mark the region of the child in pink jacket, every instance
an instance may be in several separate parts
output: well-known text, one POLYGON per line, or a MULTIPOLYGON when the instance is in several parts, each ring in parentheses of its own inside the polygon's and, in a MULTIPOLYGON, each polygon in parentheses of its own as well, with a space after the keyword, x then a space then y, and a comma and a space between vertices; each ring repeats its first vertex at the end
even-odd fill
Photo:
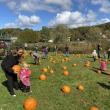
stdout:
POLYGON ((107 61, 103 60, 101 60, 100 63, 100 68, 102 71, 106 71, 107 69, 107 61))
POLYGON ((30 89, 30 80, 31 70, 29 69, 29 65, 25 63, 23 63, 23 67, 22 68, 19 76, 20 80, 21 91, 22 90, 24 92, 31 92, 30 89))

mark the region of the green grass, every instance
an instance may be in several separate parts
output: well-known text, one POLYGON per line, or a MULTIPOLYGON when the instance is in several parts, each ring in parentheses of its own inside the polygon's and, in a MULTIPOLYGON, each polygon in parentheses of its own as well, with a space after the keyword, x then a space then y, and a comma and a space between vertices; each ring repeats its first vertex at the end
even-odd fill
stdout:
MULTIPOLYGON (((84 56, 82 56, 79 58, 75 56, 71 55, 70 57, 71 61, 67 62, 61 63, 62 58, 58 55, 57 57, 53 55, 53 59, 55 59, 56 63, 56 64, 50 63, 49 58, 47 59, 41 59, 41 65, 37 66, 36 65, 32 65, 33 61, 32 58, 27 57, 26 59, 29 64, 30 62, 32 72, 31 81, 32 94, 30 95, 37 99, 38 103, 38 107, 37 110, 88 110, 92 106, 96 106, 100 108, 100 110, 110 110, 110 76, 105 74, 99 75, 91 69, 94 67, 99 67, 98 61, 94 63, 92 61, 91 67, 89 68, 84 67, 84 61, 87 60, 93 60, 90 58, 88 58, 88 55, 84 56), (39 80, 39 76, 42 72, 41 73, 41 68, 49 66, 54 69, 54 74, 46 73, 47 77, 47 81, 43 81, 39 80), (69 94, 65 94, 60 90, 63 85, 67 85, 71 87, 71 93, 69 94), (70 75, 68 76, 64 76, 62 67, 63 65, 67 66, 70 73, 70 75), (83 92, 78 91, 76 88, 79 83, 83 84, 85 88, 83 92), (73 62, 78 64, 78 66, 76 67, 72 67, 73 62)), ((22 102, 29 96, 29 94, 25 94, 20 91, 15 91, 17 96, 15 99, 15 97, 11 97, 7 91, 7 90, 2 84, 2 82, 6 80, 4 75, 1 69, 0 70, 0 110, 23 110, 22 102)), ((108 69, 110 69, 110 63, 108 63, 108 69)))

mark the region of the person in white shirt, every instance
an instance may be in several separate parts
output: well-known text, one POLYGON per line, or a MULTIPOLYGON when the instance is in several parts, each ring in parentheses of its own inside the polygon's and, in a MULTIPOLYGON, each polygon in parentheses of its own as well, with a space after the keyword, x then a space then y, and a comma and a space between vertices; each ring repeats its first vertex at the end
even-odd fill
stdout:
POLYGON ((93 59, 94 63, 95 62, 97 57, 97 53, 95 49, 92 53, 93 59))

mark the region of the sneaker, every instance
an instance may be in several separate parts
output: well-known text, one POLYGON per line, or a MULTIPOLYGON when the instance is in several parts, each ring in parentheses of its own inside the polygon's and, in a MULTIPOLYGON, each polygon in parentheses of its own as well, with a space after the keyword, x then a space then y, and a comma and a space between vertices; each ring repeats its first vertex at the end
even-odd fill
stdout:
POLYGON ((12 95, 10 96, 16 97, 15 93, 14 95, 12 95))

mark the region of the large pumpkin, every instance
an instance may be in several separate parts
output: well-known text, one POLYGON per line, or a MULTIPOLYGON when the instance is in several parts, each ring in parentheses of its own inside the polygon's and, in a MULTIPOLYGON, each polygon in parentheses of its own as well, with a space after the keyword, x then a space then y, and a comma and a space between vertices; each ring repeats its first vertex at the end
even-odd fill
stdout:
POLYGON ((98 110, 100 109, 94 106, 89 109, 91 110, 98 110))
POLYGON ((38 107, 38 103, 37 102, 34 98, 30 97, 28 98, 24 101, 23 106, 25 110, 34 110, 38 107))
POLYGON ((66 76, 70 75, 68 74, 70 73, 66 70, 64 70, 63 74, 66 76))
POLYGON ((21 70, 21 67, 18 65, 14 65, 12 68, 12 70, 15 72, 13 73, 19 74, 21 70))
POLYGON ((46 76, 43 74, 42 73, 39 77, 40 80, 46 80, 46 76))
POLYGON ((62 91, 67 94, 71 92, 71 88, 70 87, 65 85, 65 86, 62 87, 62 91))

